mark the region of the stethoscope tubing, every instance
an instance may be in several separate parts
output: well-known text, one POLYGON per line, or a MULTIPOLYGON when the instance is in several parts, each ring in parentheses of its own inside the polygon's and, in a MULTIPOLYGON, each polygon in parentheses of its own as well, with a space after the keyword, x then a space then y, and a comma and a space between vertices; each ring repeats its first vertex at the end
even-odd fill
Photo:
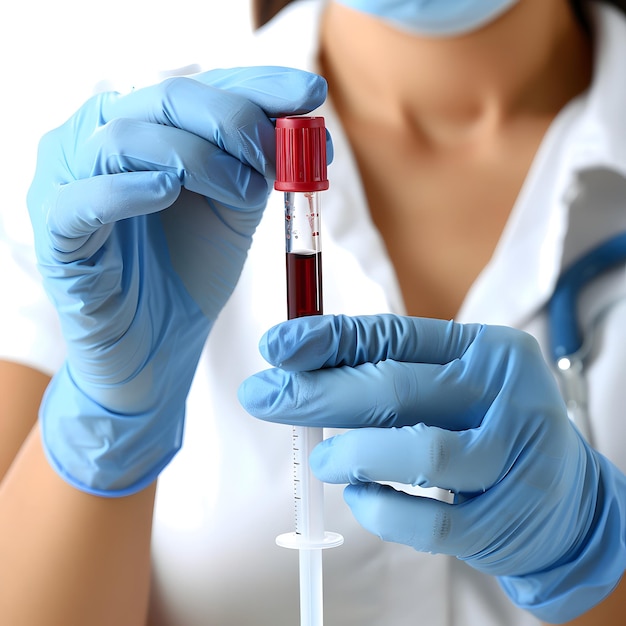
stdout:
POLYGON ((558 280, 553 294, 548 305, 548 319, 550 339, 551 355, 555 364, 563 357, 567 357, 575 354, 583 347, 583 335, 577 312, 579 295, 585 286, 600 275, 626 260, 626 232, 612 237, 586 254, 565 270, 558 280))
POLYGON ((558 280, 552 296, 548 304, 548 323, 551 357, 561 382, 562 391, 569 415, 586 439, 593 445, 591 423, 588 404, 588 393, 585 375, 585 360, 584 337, 578 314, 578 300, 583 289, 596 278, 626 261, 626 232, 617 234, 587 253, 564 271, 558 280))

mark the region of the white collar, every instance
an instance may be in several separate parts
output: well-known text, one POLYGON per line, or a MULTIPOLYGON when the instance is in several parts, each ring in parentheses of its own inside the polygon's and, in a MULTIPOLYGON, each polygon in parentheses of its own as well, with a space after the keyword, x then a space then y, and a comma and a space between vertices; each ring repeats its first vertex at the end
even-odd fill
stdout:
POLYGON ((626 61, 626 17, 622 11, 611 5, 601 2, 593 2, 589 5, 592 30, 594 35, 594 69, 592 83, 587 93, 582 96, 584 110, 580 116, 576 131, 571 136, 571 166, 578 171, 592 167, 608 167, 626 176, 626 83, 624 76, 624 65, 626 61))
POLYGON ((626 17, 618 9, 600 2, 592 2, 590 8, 595 45, 593 79, 589 89, 567 105, 553 122, 540 147, 494 255, 471 289, 459 314, 459 320, 524 325, 549 299, 563 267, 563 262, 576 255, 566 248, 570 226, 570 208, 580 190, 579 175, 586 170, 606 168, 626 176, 626 116, 622 113, 626 102, 626 82, 623 77, 623 65, 626 58, 626 17), (492 301, 497 293, 497 302, 492 301))

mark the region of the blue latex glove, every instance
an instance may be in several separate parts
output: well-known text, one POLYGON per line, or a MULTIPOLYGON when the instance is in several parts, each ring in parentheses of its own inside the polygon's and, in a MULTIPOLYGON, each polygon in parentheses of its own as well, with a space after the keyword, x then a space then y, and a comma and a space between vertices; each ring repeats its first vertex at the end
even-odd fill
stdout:
POLYGON ((513 602, 547 621, 566 621, 584 612, 612 592, 626 565, 626 478, 615 466, 589 447, 569 420, 553 376, 531 336, 512 329, 392 316, 350 318, 326 316, 292 320, 269 331, 261 341, 261 353, 274 367, 243 382, 239 394, 243 406, 254 416, 275 422, 355 429, 326 440, 315 449, 310 460, 315 475, 329 483, 349 483, 344 496, 358 521, 368 530, 386 540, 406 544, 420 551, 454 555, 480 571, 496 576, 513 602), (388 481, 450 490, 456 495, 454 504, 405 494, 377 481, 388 481))
POLYGON ((68 482, 90 493, 117 496, 135 492, 152 482, 181 446, 185 401, 204 343, 212 325, 238 280, 252 237, 264 209, 274 173, 275 143, 273 117, 307 112, 321 105, 327 92, 324 79, 309 73, 274 66, 212 71, 189 78, 176 78, 123 96, 107 92, 91 99, 66 123, 41 140, 37 169, 28 197, 38 260, 46 289, 58 311, 68 351, 67 362, 49 386, 40 413, 44 447, 51 463, 68 482))

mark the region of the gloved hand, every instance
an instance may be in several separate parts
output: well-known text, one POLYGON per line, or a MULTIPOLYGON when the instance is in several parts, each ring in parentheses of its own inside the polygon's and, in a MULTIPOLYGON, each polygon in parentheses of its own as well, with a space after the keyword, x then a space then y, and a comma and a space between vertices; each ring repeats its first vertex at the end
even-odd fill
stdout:
POLYGON ((626 478, 617 468, 587 445, 569 419, 553 377, 532 337, 514 329, 393 316, 349 317, 322 317, 293 319, 270 330, 261 341, 261 353, 275 367, 245 380, 239 391, 240 401, 251 414, 264 420, 308 426, 356 429, 326 440, 313 451, 310 462, 315 475, 329 483, 349 483, 344 496, 358 521, 368 530, 386 540, 406 544, 420 551, 454 555, 482 572, 499 577, 502 586, 514 602, 548 621, 566 621, 582 613, 609 594, 623 573, 626 562, 626 478), (450 490, 456 495, 454 504, 407 494, 377 482, 388 481, 450 490))
POLYGON ((40 413, 44 447, 53 466, 68 482, 90 493, 115 496, 135 492, 151 483, 180 447, 186 398, 207 334, 238 280, 252 237, 266 203, 274 171, 275 141, 272 117, 307 112, 322 104, 326 93, 325 80, 312 74, 276 66, 212 71, 189 78, 176 78, 123 96, 110 92, 93 97, 64 125, 46 135, 41 142, 36 172, 28 197, 37 255, 46 290, 58 311, 67 347, 67 361, 47 390, 40 413))

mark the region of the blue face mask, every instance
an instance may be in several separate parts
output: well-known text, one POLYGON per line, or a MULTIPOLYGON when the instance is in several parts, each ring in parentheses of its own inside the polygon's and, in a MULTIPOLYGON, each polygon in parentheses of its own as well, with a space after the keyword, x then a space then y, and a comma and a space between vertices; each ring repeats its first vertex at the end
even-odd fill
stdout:
POLYGON ((519 0, 335 0, 348 7, 379 17, 399 29, 422 36, 439 37, 451 37, 466 34, 479 29, 495 19, 519 2, 519 0))

